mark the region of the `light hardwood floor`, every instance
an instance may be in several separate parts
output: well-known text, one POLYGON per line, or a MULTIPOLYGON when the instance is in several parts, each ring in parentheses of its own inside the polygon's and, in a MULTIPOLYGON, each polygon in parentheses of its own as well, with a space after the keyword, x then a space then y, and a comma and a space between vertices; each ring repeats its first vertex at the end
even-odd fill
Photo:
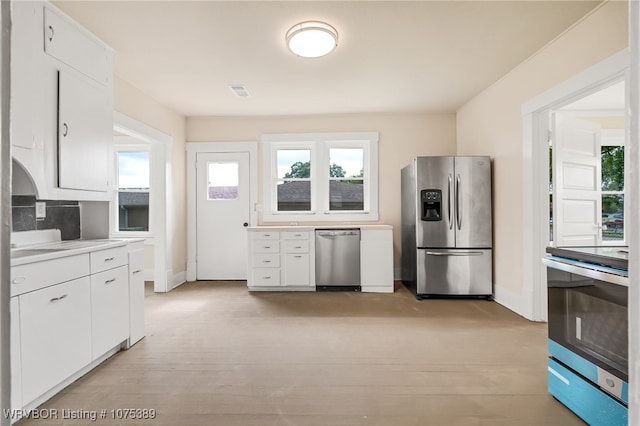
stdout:
POLYGON ((167 294, 148 293, 146 300, 146 337, 129 350, 121 352, 47 402, 42 408, 108 411, 107 418, 92 422, 85 420, 22 420, 21 426, 106 424, 139 425, 290 426, 422 426, 426 425, 557 426, 584 425, 579 419, 546 392, 546 324, 529 322, 494 302, 479 300, 417 300, 398 282, 395 294, 334 293, 248 293, 244 282, 189 282, 167 294), (155 408, 157 415, 154 420, 112 420, 110 410, 120 408, 155 408))

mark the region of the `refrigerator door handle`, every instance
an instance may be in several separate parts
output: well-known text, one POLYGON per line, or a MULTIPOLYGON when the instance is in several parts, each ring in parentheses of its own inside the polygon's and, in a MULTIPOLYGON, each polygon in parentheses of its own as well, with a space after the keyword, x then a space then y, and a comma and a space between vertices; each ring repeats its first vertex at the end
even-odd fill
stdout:
POLYGON ((451 195, 452 179, 453 179, 451 174, 449 174, 448 179, 448 205, 447 210, 448 208, 448 212, 449 230, 453 229, 452 211, 451 208, 451 195))
POLYGON ((439 256, 479 256, 483 255, 483 252, 479 251, 473 251, 460 253, 458 252, 436 252, 429 251, 425 252, 426 255, 439 256))
POLYGON ((461 208, 460 195, 461 179, 459 173, 456 177, 456 186, 455 188, 456 200, 455 206, 456 204, 456 221, 458 230, 462 229, 461 228, 461 208))

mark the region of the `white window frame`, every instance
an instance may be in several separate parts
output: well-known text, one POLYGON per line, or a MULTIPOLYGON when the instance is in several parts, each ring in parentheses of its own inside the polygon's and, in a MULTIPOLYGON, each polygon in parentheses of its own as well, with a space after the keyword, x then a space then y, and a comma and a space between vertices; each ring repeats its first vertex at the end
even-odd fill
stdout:
MULTIPOLYGON (((149 237, 153 235, 153 200, 152 192, 154 185, 153 181, 154 177, 154 171, 153 150, 151 144, 114 144, 113 151, 115 176, 114 183, 112 217, 111 223, 112 235, 116 237, 120 236, 133 237, 149 237), (148 231, 121 231, 119 228, 119 202, 118 198, 120 192, 132 192, 127 190, 119 191, 119 179, 118 156, 118 152, 149 152, 149 208, 148 231)), ((145 191, 135 191, 138 192, 147 192, 145 191)))
POLYGON ((340 133, 269 134, 262 136, 263 168, 263 222, 291 222, 374 221, 379 220, 378 205, 378 132, 346 132, 340 133), (364 211, 329 211, 329 152, 330 148, 362 148, 364 157, 364 211), (311 151, 311 211, 291 211, 281 212, 277 211, 277 184, 277 151, 285 149, 302 149, 311 151))

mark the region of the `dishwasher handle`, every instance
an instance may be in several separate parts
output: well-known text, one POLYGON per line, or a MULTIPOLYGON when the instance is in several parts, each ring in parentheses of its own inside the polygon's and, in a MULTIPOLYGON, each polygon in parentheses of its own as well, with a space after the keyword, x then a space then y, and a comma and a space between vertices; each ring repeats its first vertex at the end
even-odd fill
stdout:
POLYGON ((361 231, 357 230, 326 230, 324 231, 316 231, 316 235, 319 236, 325 237, 348 236, 359 236, 361 231))

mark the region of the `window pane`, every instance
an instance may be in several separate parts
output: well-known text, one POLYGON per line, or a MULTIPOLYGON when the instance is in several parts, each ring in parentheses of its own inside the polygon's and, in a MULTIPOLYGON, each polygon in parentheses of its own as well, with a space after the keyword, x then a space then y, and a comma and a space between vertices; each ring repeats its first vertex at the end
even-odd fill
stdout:
POLYGON ((345 149, 341 148, 331 148, 329 151, 329 157, 330 169, 329 171, 330 177, 336 178, 349 177, 364 177, 364 150, 360 148, 349 148, 345 149))
POLYGON ((277 184, 277 211, 311 211, 311 181, 284 181, 277 184))
POLYGON ((310 166, 311 152, 310 150, 277 150, 277 178, 310 178, 311 174, 310 166))
POLYGON ((602 235, 604 241, 615 241, 624 239, 624 195, 602 195, 602 222, 606 229, 603 228, 602 235))
POLYGON ((602 169, 601 173, 602 177, 602 191, 624 191, 624 146, 601 146, 601 162, 602 169))
POLYGON ((353 180, 330 180, 329 185, 330 198, 329 207, 331 211, 339 210, 364 211, 364 186, 362 180, 355 179, 353 180))
POLYGON ((236 162, 217 162, 215 163, 208 163, 207 175, 208 177, 208 200, 223 200, 236 199, 238 198, 239 178, 239 164, 236 162))
POLYGON ((119 217, 118 224, 119 231, 149 231, 149 192, 118 192, 118 213, 119 217))
POLYGON ((149 151, 130 152, 128 151, 121 151, 117 153, 118 169, 118 189, 150 189, 150 172, 149 174, 150 155, 149 151))

